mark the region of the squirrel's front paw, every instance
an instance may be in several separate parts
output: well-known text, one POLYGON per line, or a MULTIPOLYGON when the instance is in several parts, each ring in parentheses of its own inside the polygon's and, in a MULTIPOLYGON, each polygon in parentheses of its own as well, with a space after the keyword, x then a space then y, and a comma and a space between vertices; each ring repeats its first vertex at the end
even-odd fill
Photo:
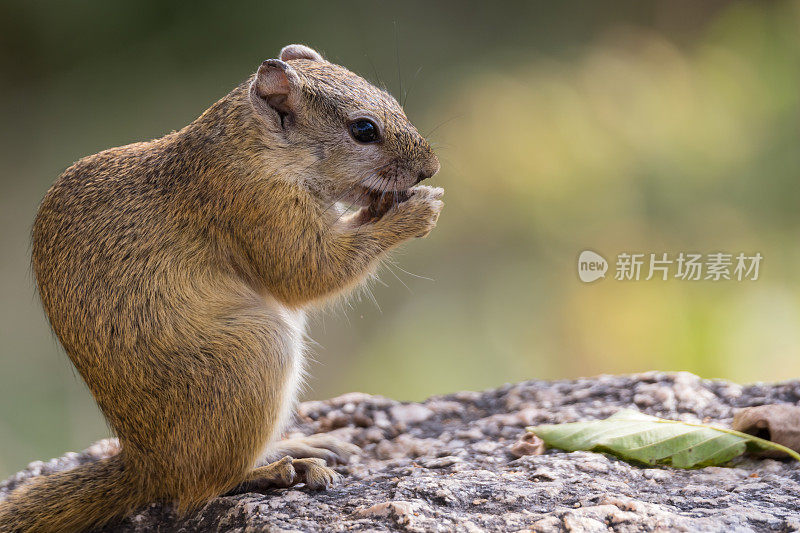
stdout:
POLYGON ((445 190, 439 187, 421 186, 415 186, 408 190, 410 197, 405 201, 392 208, 384 219, 397 231, 409 237, 426 237, 436 225, 443 205, 442 197, 445 190))

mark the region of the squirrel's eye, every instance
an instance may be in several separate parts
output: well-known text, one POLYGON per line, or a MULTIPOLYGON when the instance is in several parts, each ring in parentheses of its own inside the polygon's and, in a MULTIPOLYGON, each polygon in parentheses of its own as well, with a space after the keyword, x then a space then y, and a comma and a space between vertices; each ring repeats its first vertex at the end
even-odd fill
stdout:
POLYGON ((359 119, 352 122, 349 127, 350 133, 355 140, 362 143, 368 143, 377 142, 380 138, 378 127, 371 121, 366 119, 359 119))

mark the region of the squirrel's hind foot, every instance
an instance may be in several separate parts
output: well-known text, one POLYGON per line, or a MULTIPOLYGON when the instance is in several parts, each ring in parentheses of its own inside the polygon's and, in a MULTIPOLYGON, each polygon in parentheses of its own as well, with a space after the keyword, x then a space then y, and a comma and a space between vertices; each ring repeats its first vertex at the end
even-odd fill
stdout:
POLYGON ((261 464, 267 464, 285 456, 290 456, 297 459, 308 458, 314 458, 323 459, 328 465, 341 464, 346 464, 350 458, 360 452, 360 447, 324 433, 314 434, 314 435, 282 440, 273 444, 262 458, 261 464))
POLYGON ((260 492, 271 489, 292 487, 303 482, 310 490, 320 490, 327 489, 341 482, 343 476, 327 466, 323 459, 315 458, 304 458, 296 459, 286 456, 281 459, 270 464, 256 468, 247 476, 246 480, 227 493, 229 495, 251 492, 260 492))
POLYGON ((290 487, 298 482, 298 475, 293 465, 293 460, 289 455, 279 460, 267 465, 256 468, 250 472, 245 480, 226 494, 239 494, 247 492, 257 492, 275 488, 285 488, 290 487))
POLYGON ((310 490, 322 490, 330 488, 342 481, 343 476, 327 466, 324 460, 316 458, 293 459, 292 464, 300 478, 298 482, 304 482, 310 490))

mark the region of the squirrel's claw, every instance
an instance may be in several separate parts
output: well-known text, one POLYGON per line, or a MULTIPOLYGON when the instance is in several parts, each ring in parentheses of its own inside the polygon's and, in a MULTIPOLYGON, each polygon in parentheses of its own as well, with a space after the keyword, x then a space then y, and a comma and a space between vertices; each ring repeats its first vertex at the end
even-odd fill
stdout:
POLYGON ((291 457, 287 456, 279 460, 267 465, 256 468, 251 472, 244 481, 231 490, 228 494, 239 494, 247 492, 258 492, 274 488, 284 488, 292 486, 298 482, 298 476, 293 464, 294 460, 291 457))
POLYGON ((304 482, 310 490, 320 490, 327 489, 341 482, 343 478, 341 474, 326 466, 324 460, 317 458, 305 458, 292 460, 292 464, 299 476, 296 482, 299 483, 304 482))
POLYGON ((360 453, 360 448, 350 443, 323 433, 285 440, 276 442, 262 458, 262 462, 268 463, 287 455, 297 459, 306 458, 316 458, 325 460, 329 464, 346 464, 352 456, 360 453))

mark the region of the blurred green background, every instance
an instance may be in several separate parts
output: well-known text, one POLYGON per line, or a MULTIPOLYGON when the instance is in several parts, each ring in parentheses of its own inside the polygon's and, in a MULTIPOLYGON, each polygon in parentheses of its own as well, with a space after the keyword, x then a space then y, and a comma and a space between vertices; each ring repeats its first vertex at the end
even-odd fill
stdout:
POLYGON ((112 146, 155 137, 187 124, 289 42, 305 42, 405 99, 408 115, 435 144, 444 167, 434 182, 447 188, 446 206, 437 229, 427 240, 410 243, 393 256, 396 263, 371 289, 376 302, 366 295, 314 320, 315 357, 306 398, 325 398, 354 389, 406 399, 521 380, 652 370, 682 370, 744 382, 787 379, 800 375, 800 69, 800 2, 624 2, 402 2, 169 3, 165 2, 3 2, 0 6, 0 382, 0 478, 36 460, 82 448, 109 433, 96 407, 50 332, 37 299, 29 267, 29 233, 39 201, 58 174, 76 159, 112 146), (612 262, 618 252, 759 252, 765 257, 756 282, 614 281, 613 276, 590 285, 578 281, 575 260, 583 249, 597 250, 612 262))

